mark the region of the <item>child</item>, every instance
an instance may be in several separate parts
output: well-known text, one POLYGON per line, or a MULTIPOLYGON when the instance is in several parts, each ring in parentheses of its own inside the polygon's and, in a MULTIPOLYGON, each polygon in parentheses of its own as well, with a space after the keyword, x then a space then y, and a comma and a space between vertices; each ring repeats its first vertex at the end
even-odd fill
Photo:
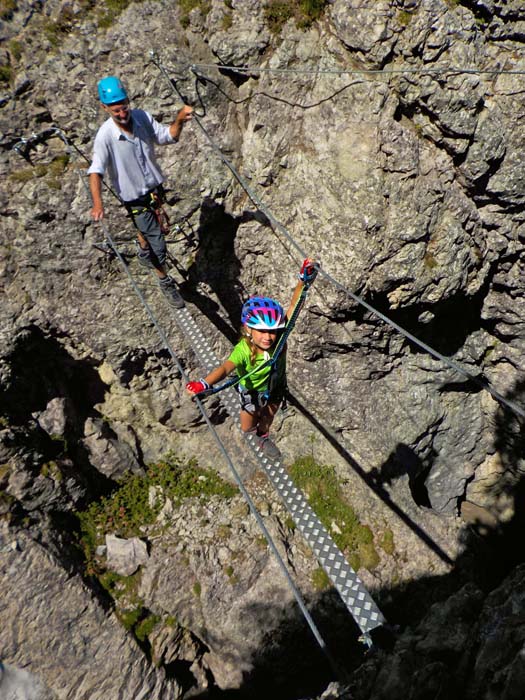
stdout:
POLYGON ((299 281, 295 289, 286 316, 281 305, 270 297, 251 297, 242 307, 241 321, 242 325, 241 338, 226 361, 203 379, 189 382, 185 388, 190 395, 197 395, 223 379, 235 370, 242 379, 237 386, 240 396, 241 407, 240 416, 241 430, 246 433, 255 433, 260 439, 259 445, 265 456, 272 460, 280 459, 281 453, 269 437, 269 429, 283 399, 286 388, 286 346, 279 355, 272 372, 272 385, 269 399, 265 396, 270 378, 271 366, 265 363, 272 357, 272 352, 278 341, 280 333, 285 327, 287 319, 292 313, 299 298, 305 283, 311 284, 317 274, 317 265, 307 258, 303 263, 299 276, 299 281), (259 365, 263 365, 260 370, 256 369, 259 365))

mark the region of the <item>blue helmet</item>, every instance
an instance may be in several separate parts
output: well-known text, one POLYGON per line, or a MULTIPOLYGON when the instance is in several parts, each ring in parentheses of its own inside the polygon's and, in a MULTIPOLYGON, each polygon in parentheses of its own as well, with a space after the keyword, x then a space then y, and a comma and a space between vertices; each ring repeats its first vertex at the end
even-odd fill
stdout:
POLYGON ((276 301, 267 297, 259 297, 255 296, 247 300, 244 304, 242 308, 241 320, 242 324, 257 330, 268 330, 272 331, 285 328, 286 324, 284 311, 281 305, 276 301))
POLYGON ((128 99, 126 91, 118 78, 114 76, 110 76, 102 79, 98 82, 98 92, 100 100, 104 105, 109 105, 122 102, 128 99))

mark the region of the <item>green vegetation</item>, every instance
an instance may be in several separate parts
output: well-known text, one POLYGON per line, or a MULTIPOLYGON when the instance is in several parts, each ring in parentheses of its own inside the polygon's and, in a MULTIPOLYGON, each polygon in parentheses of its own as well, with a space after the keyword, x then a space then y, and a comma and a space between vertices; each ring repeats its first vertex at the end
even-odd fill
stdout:
POLYGON ((230 583, 234 585, 238 582, 238 578, 235 574, 234 569, 232 565, 226 565, 222 568, 224 572, 228 578, 230 583))
POLYGON ((438 266, 437 260, 434 254, 427 249, 424 255, 423 259, 423 263, 424 267, 428 270, 432 270, 438 266))
POLYGON ((12 505, 16 501, 15 497, 3 490, 0 490, 0 513, 4 513, 8 511, 12 505))
MULTIPOLYGON (((119 486, 112 494, 93 503, 84 511, 76 514, 81 527, 81 543, 87 562, 87 574, 96 577, 101 585, 115 602, 117 615, 123 626, 134 634, 139 644, 147 646, 147 638, 161 619, 147 610, 138 595, 141 572, 125 577, 105 569, 95 555, 96 547, 104 542, 105 533, 111 532, 123 537, 143 535, 142 526, 154 523, 167 497, 178 507, 186 498, 208 498, 212 496, 230 498, 237 493, 236 489, 224 481, 214 472, 198 468, 194 463, 182 464, 169 455, 164 461, 149 466, 145 475, 129 475, 123 479, 119 486), (150 487, 154 488, 160 496, 153 502, 150 498, 150 487)), ((201 584, 197 580, 191 588, 196 598, 201 596, 201 584)), ((175 627, 178 623, 173 617, 165 623, 175 627)), ((232 584, 236 581, 232 570, 228 575, 232 584)), ((44 470, 52 471, 48 463, 44 470)), ((230 535, 231 530, 228 526, 224 526, 230 535)))
POLYGON ((226 524, 219 524, 216 531, 216 536, 218 540, 226 540, 230 538, 232 533, 231 525, 226 524))
POLYGON ((141 600, 137 597, 137 592, 140 580, 140 575, 138 572, 130 576, 123 576, 112 571, 105 571, 99 574, 98 578, 101 585, 110 595, 115 600, 124 598, 129 602, 137 603, 141 600))
POLYGON ((9 177, 13 182, 24 183, 29 181, 35 177, 35 168, 23 168, 21 169, 10 173, 9 177))
POLYGON ((414 13, 404 10, 399 10, 397 14, 397 19, 400 25, 404 26, 408 26, 412 18, 413 14, 414 13))
POLYGON ((296 526, 295 522, 291 516, 287 515, 284 523, 285 527, 292 532, 294 532, 296 528, 296 526))
POLYGON ((65 154, 60 154, 62 155, 55 156, 47 168, 47 176, 45 182, 52 189, 60 190, 62 186, 62 176, 66 169, 69 162, 69 155, 65 154))
POLYGON ((10 54, 15 61, 17 61, 21 58, 23 51, 23 46, 21 42, 13 39, 8 44, 10 54))
POLYGON ((10 84, 13 76, 13 72, 12 68, 10 64, 2 63, 4 64, 0 64, 0 83, 10 84))
POLYGON ((133 631, 139 620, 142 614, 143 609, 141 605, 140 607, 129 609, 131 610, 119 610, 116 614, 122 625, 129 631, 133 631))
POLYGON ((389 527, 384 531, 383 535, 379 541, 379 546, 389 555, 393 555, 395 550, 394 537, 393 532, 389 527))
POLYGON ((130 576, 122 576, 114 572, 107 571, 97 576, 103 587, 113 599, 116 605, 115 610, 117 617, 125 629, 131 632, 140 643, 144 644, 156 625, 160 621, 160 617, 151 613, 144 607, 144 603, 137 593, 139 587, 141 574, 138 572, 130 576))
POLYGON ((255 539, 255 543, 258 549, 262 550, 266 550, 268 546, 268 543, 265 536, 263 535, 257 535, 255 539))
POLYGON ((139 603, 136 607, 128 609, 117 610, 116 614, 124 628, 133 633, 135 637, 140 643, 144 644, 156 625, 160 622, 161 618, 156 615, 151 613, 139 603))
POLYGON ((9 463, 2 463, 4 464, 0 464, 0 482, 7 478, 9 476, 11 469, 9 463))
POLYGON ((286 22, 293 18, 296 24, 299 29, 306 29, 310 27, 312 23, 321 17, 329 0, 268 0, 264 10, 264 16, 270 30, 273 34, 279 34, 286 22))
POLYGON ((379 556, 374 546, 373 534, 369 526, 360 523, 352 507, 345 500, 334 467, 317 464, 311 455, 298 458, 290 467, 290 473, 295 482, 306 494, 310 504, 324 525, 331 533, 338 547, 343 550, 348 557, 353 568, 357 570, 362 567, 372 570, 378 566, 379 556))
POLYGON ((264 9, 264 16, 269 28, 272 33, 276 34, 280 33, 285 23, 289 21, 294 15, 293 1, 283 0, 271 0, 264 9))
POLYGON ((331 583, 329 578, 323 568, 319 567, 312 572, 312 582, 315 590, 320 592, 326 590, 331 587, 331 583))
POLYGON ((146 475, 129 475, 123 479, 118 489, 109 496, 91 504, 86 511, 77 514, 80 522, 82 537, 82 545, 88 561, 92 559, 96 546, 102 543, 105 533, 110 532, 122 537, 136 536, 141 534, 141 526, 152 524, 156 519, 163 505, 163 499, 169 498, 176 507, 186 498, 208 498, 215 495, 224 498, 232 498, 237 492, 235 488, 223 480, 214 472, 198 468, 193 462, 184 466, 169 456, 166 460, 149 466, 146 475), (150 487, 160 487, 163 498, 159 498, 155 504, 150 504, 149 495, 150 487))
MULTIPOLYGON (((62 176, 68 166, 69 160, 69 155, 65 154, 61 154, 54 157, 50 163, 46 164, 39 163, 33 167, 23 168, 13 172, 9 176, 12 181, 23 184, 35 178, 41 178, 45 177, 45 183, 52 189, 61 189, 62 185, 62 176)), ((55 439, 63 440, 57 436, 52 438, 55 439)))
MULTIPOLYGON (((74 7, 70 4, 64 4, 55 18, 45 20, 42 26, 42 30, 53 48, 58 48, 67 35, 71 33, 76 23, 93 14, 99 28, 106 29, 112 25, 117 17, 133 2, 138 2, 142 0, 103 0, 99 2, 95 0, 77 0, 74 7)), ((0 3, 6 3, 10 0, 0 0, 0 3)))
POLYGON ((180 22, 183 28, 187 28, 190 22, 189 15, 192 10, 197 8, 203 16, 207 15, 211 9, 211 0, 179 0, 179 5, 181 13, 180 22))
POLYGON ((10 20, 14 12, 17 8, 17 0, 0 0, 0 20, 10 20))
POLYGON ((59 482, 63 480, 63 475, 60 469, 55 461, 50 461, 45 463, 41 465, 40 472, 41 476, 53 479, 54 481, 59 482))
POLYGON ((151 633, 156 625, 157 625, 161 618, 154 614, 148 614, 145 618, 141 620, 136 624, 134 629, 135 635, 139 641, 144 642, 151 633))
POLYGON ((53 48, 58 48, 67 35, 71 33, 76 20, 84 17, 95 4, 95 0, 80 0, 78 13, 73 9, 73 5, 68 3, 63 5, 54 19, 50 18, 46 19, 43 24, 43 32, 53 48))
MULTIPOLYGON (((96 12, 98 27, 104 29, 110 27, 118 16, 130 5, 133 0, 106 0, 102 3, 92 3, 96 8, 96 12)), ((142 0, 134 0, 138 2, 142 0)))

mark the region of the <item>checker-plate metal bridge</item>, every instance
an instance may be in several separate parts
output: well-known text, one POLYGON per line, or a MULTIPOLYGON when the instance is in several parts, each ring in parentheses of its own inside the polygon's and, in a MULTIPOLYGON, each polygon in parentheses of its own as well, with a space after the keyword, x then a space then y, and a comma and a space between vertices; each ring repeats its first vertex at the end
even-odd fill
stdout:
MULTIPOLYGON (((261 451, 254 436, 247 436, 246 438, 264 471, 279 494, 296 525, 332 582, 363 634, 368 637, 369 632, 385 623, 383 615, 357 575, 345 558, 307 501, 303 493, 296 486, 280 461, 270 461, 261 451)), ((199 362, 208 372, 220 364, 201 331, 186 308, 174 312, 175 320, 190 342, 199 362)), ((237 396, 235 390, 230 388, 220 392, 221 401, 231 416, 237 418, 239 409, 237 396)))

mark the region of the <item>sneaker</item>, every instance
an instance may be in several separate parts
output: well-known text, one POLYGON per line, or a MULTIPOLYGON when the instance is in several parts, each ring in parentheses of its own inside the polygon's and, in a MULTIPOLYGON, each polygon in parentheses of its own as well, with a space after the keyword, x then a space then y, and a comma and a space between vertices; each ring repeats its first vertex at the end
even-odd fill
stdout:
POLYGON ((176 283, 174 281, 171 277, 168 276, 159 280, 159 285, 162 292, 169 304, 175 308, 180 309, 184 307, 185 303, 177 289, 176 283))
POLYGON ((154 269, 153 263, 151 259, 150 250, 149 248, 143 250, 137 241, 135 241, 135 244, 137 251, 137 258, 140 265, 147 268, 154 269))
POLYGON ((267 434, 265 435, 259 436, 259 447, 263 453, 265 457, 273 461, 279 460, 282 456, 281 452, 267 434))

